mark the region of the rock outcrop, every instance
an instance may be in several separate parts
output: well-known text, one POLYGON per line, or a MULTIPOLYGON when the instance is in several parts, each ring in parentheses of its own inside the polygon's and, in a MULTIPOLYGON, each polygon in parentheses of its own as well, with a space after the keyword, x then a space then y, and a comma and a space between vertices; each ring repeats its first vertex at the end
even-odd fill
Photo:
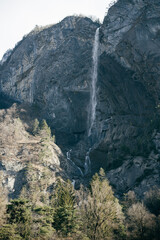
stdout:
POLYGON ((159 152, 154 143, 154 137, 159 130, 157 123, 159 116, 159 89, 160 67, 159 63, 160 59, 160 42, 159 38, 160 28, 159 22, 160 16, 160 6, 159 1, 139 1, 119 0, 116 4, 111 7, 100 29, 100 34, 101 52, 99 58, 99 68, 97 118, 97 124, 99 139, 103 138, 91 153, 93 172, 101 165, 107 170, 114 169, 107 175, 119 190, 123 192, 138 185, 140 190, 141 181, 143 186, 141 192, 155 184, 159 184, 159 176, 156 169, 160 169, 157 161, 159 152), (141 159, 140 162, 141 167, 136 168, 137 159, 141 159), (144 167, 148 164, 151 168, 144 167), (146 184, 147 177, 149 179, 146 184))
POLYGON ((37 27, 20 42, 17 45, 8 58, 1 67, 0 75, 1 83, 1 91, 6 94, 17 100, 30 103, 38 106, 42 117, 48 120, 51 126, 55 128, 58 133, 63 133, 61 140, 67 139, 67 143, 73 143, 83 135, 87 127, 87 117, 89 98, 90 94, 89 90, 92 61, 92 46, 96 29, 99 25, 88 18, 78 17, 66 17, 62 22, 43 29, 37 27))

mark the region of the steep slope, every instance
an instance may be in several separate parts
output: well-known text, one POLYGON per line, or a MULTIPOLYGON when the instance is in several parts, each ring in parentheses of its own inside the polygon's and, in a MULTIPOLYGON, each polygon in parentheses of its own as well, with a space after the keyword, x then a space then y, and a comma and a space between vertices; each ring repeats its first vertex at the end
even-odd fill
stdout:
POLYGON ((100 40, 101 46, 99 60, 99 68, 97 118, 97 127, 100 140, 99 144, 95 146, 95 150, 91 153, 93 172, 101 165, 107 170, 114 169, 108 175, 112 183, 121 191, 126 191, 137 186, 143 191, 155 184, 159 184, 159 174, 157 169, 159 169, 159 150, 154 143, 154 137, 159 135, 159 89, 160 67, 159 63, 160 59, 160 48, 159 33, 160 27, 159 23, 160 15, 160 6, 159 1, 126 1, 119 0, 115 5, 111 7, 100 29, 100 40))
POLYGON ((86 131, 87 125, 87 117, 89 97, 89 85, 92 61, 91 57, 92 53, 92 45, 96 28, 99 26, 98 23, 94 23, 90 18, 74 17, 66 17, 62 22, 43 29, 36 28, 20 42, 17 45, 8 58, 3 64, 0 71, 1 87, 1 91, 6 94, 17 100, 34 104, 40 108, 41 116, 44 118, 49 120, 51 126, 55 128, 58 133, 63 133, 60 141, 67 139, 66 144, 74 143, 86 131), (67 134, 67 138, 63 137, 67 134))
POLYGON ((1 145, 0 148, 0 181, 1 197, 7 196, 5 197, 14 198, 20 196, 26 196, 34 201, 39 202, 47 201, 51 192, 53 191, 55 180, 59 177, 65 180, 79 177, 81 179, 81 173, 77 167, 72 162, 65 157, 59 147, 54 143, 53 139, 47 136, 45 130, 39 130, 39 134, 33 135, 32 131, 34 124, 34 115, 35 117, 34 109, 27 105, 20 105, 14 104, 9 108, 0 110, 0 133, 1 131, 0 140, 1 145))

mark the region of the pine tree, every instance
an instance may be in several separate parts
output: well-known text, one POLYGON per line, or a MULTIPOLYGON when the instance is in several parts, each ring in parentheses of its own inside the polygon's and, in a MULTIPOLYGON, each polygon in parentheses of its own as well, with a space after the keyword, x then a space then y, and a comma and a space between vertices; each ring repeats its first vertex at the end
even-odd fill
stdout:
POLYGON ((23 199, 14 199, 16 200, 12 200, 10 204, 7 205, 8 220, 7 218, 7 220, 9 224, 16 224, 17 228, 16 228, 18 232, 23 239, 28 240, 30 235, 31 221, 31 212, 30 207, 27 200, 23 199))
POLYGON ((66 181, 68 182, 66 183, 60 181, 62 180, 58 179, 54 195, 54 203, 53 201, 55 211, 54 214, 54 221, 53 226, 56 230, 56 231, 61 233, 63 236, 67 236, 75 231, 76 227, 76 215, 75 202, 75 198, 73 190, 73 187, 70 181, 66 181))
POLYGON ((41 239, 46 240, 53 239, 55 238, 51 238, 54 236, 55 232, 54 228, 52 227, 53 219, 53 209, 49 206, 44 205, 42 206, 37 206, 34 208, 33 209, 33 214, 34 218, 32 226, 33 230, 34 228, 33 235, 34 239, 41 239))
POLYGON ((34 135, 38 134, 39 130, 39 122, 37 118, 34 120, 33 129, 32 131, 34 135))
POLYGON ((12 225, 10 224, 6 224, 1 227, 0 228, 0 240, 22 240, 22 239, 18 233, 16 233, 16 225, 12 224, 12 225))
POLYGON ((46 120, 43 119, 40 126, 40 135, 42 138, 42 140, 50 140, 51 138, 51 130, 46 121, 46 120))

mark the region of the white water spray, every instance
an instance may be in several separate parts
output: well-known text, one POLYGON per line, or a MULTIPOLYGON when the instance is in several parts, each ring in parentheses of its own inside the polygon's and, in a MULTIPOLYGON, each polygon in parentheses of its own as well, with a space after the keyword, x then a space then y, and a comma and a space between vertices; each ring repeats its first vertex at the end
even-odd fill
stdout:
POLYGON ((72 149, 71 149, 66 153, 67 157, 67 160, 71 161, 71 155, 72 149))
POLYGON ((75 182, 76 182, 73 178, 72 185, 75 190, 75 182))
POLYGON ((84 168, 84 175, 88 175, 86 174, 90 173, 91 169, 91 163, 89 153, 90 155, 91 148, 90 148, 86 155, 85 159, 84 168))
POLYGON ((96 107, 97 103, 96 92, 97 76, 98 76, 97 72, 98 68, 98 59, 99 41, 99 28, 97 28, 95 35, 94 43, 93 48, 92 56, 93 64, 93 71, 92 75, 91 90, 90 108, 89 121, 89 125, 88 136, 92 135, 91 134, 91 130, 92 130, 96 115, 96 107))

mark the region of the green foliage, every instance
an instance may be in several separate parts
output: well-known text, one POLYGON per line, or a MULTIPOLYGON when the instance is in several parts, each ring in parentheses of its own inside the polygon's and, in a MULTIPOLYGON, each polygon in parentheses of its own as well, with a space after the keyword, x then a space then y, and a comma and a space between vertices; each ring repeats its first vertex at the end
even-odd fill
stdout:
POLYGON ((16 225, 12 224, 13 225, 7 224, 6 224, 1 227, 0 228, 0 240, 20 240, 22 239, 18 233, 16 233, 16 225))
POLYGON ((57 232, 61 232, 63 236, 67 236, 75 231, 77 226, 76 225, 76 215, 75 202, 75 198, 74 194, 73 187, 70 181, 68 181, 65 183, 62 182, 58 179, 54 195, 54 199, 53 203, 55 211, 54 214, 54 220, 53 227, 55 228, 57 232))
POLYGON ((42 136, 42 141, 49 140, 51 139, 51 130, 46 121, 46 120, 43 119, 40 125, 40 131, 39 131, 41 138, 42 136))
POLYGON ((43 119, 40 125, 40 129, 43 130, 48 129, 48 125, 45 119, 43 119))
POLYGON ((22 238, 23 236, 23 239, 29 239, 30 234, 31 216, 31 212, 30 207, 27 200, 23 199, 14 199, 16 200, 12 200, 10 204, 8 205, 7 206, 8 219, 7 220, 9 224, 16 224, 17 226, 17 230, 19 233, 22 238))
POLYGON ((49 206, 42 206, 38 207, 38 206, 34 208, 33 211, 40 216, 43 216, 43 218, 41 218, 41 219, 43 223, 43 225, 52 225, 53 221, 53 208, 52 208, 49 206))
POLYGON ((34 135, 38 134, 39 132, 39 122, 37 118, 34 120, 33 129, 32 131, 34 135))
MULTIPOLYGON (((6 207, 7 217, 7 222, 2 221, 0 228, 0 240, 52 240, 56 239, 77 240, 126 240, 152 240, 150 239, 158 240, 160 232, 160 189, 155 188, 146 193, 144 203, 138 201, 134 192, 130 191, 126 194, 123 203, 124 214, 117 198, 115 197, 111 187, 106 177, 104 170, 100 169, 99 173, 94 175, 90 183, 90 189, 82 187, 77 191, 74 190, 70 181, 65 182, 58 179, 57 180, 52 197, 48 203, 48 205, 40 203, 38 206, 31 201, 30 205, 27 199, 16 199, 11 201, 6 207)), ((29 165, 28 170, 32 172, 32 167, 29 165)))
POLYGON ((52 239, 52 237, 55 231, 53 227, 52 228, 53 220, 53 209, 49 206, 37 206, 33 209, 34 217, 33 223, 36 227, 35 226, 36 232, 34 229, 34 237, 38 237, 44 239, 52 239))
POLYGON ((37 118, 34 121, 33 125, 32 130, 33 135, 40 135, 42 139, 42 141, 51 140, 54 142, 56 142, 56 140, 55 135, 51 136, 51 130, 47 123, 45 119, 42 120, 41 123, 39 122, 37 118))

